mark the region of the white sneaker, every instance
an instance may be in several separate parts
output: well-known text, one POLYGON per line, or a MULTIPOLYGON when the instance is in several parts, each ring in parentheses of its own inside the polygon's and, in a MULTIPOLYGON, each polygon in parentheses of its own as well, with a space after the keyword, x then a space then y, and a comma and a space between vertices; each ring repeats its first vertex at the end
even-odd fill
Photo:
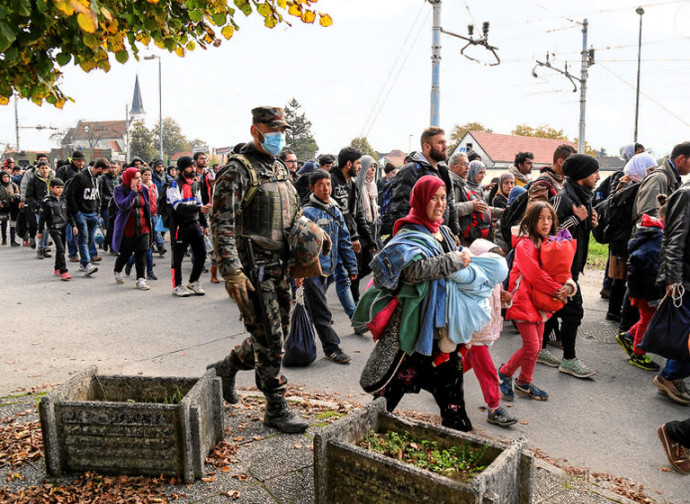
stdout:
POLYGON ((79 270, 80 272, 84 272, 86 276, 90 276, 94 273, 98 271, 98 268, 89 263, 85 264, 87 265, 81 265, 80 263, 79 270))
POLYGON ((114 279, 117 284, 123 284, 125 281, 124 276, 122 272, 118 272, 114 271, 113 272, 114 279))
POLYGON ((138 278, 136 284, 136 288, 142 290, 146 291, 150 289, 150 288, 147 284, 145 279, 143 278, 138 278))
POLYGON ((191 294, 183 285, 179 285, 173 289, 173 295, 180 297, 187 297, 191 295, 191 294))
POLYGON ((197 295, 201 296, 206 294, 206 291, 202 289, 202 288, 199 281, 195 281, 195 282, 190 283, 186 286, 188 290, 192 291, 195 295, 197 295))

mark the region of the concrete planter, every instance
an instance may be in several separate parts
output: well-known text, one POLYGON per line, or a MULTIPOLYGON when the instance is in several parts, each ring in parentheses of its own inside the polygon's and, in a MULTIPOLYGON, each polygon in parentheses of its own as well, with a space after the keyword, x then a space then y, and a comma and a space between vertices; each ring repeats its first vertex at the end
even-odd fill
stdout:
POLYGON ((523 440, 507 444, 491 441, 469 434, 425 423, 409 421, 387 413, 384 398, 378 400, 342 419, 315 435, 314 450, 315 495, 317 504, 336 503, 379 503, 396 504, 409 503, 524 504, 531 503, 531 480, 534 464, 533 457, 525 452, 523 440), (486 469, 467 482, 460 482, 395 460, 357 446, 372 429, 379 432, 398 431, 437 441, 442 448, 469 442, 471 447, 480 449, 488 442, 488 448, 482 462, 486 469))
POLYGON ((214 445, 223 439, 222 392, 221 381, 212 369, 199 379, 170 377, 163 378, 120 376, 99 376, 95 366, 77 375, 40 400, 39 409, 47 470, 50 475, 89 470, 112 474, 179 475, 187 483, 202 475, 204 460, 214 445))

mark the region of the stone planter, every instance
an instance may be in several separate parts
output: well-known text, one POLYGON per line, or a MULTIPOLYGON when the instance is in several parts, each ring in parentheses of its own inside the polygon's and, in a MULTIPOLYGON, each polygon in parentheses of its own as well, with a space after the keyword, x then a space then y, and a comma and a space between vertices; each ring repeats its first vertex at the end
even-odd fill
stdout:
POLYGON ((385 412, 385 399, 379 399, 342 419, 315 435, 314 450, 315 495, 317 504, 336 503, 409 503, 524 504, 531 503, 531 478, 534 465, 533 457, 524 451, 524 441, 517 441, 507 444, 487 440, 477 436, 434 425, 406 420, 385 412), (467 443, 473 448, 480 449, 487 443, 488 448, 481 462, 487 468, 467 482, 456 481, 356 446, 372 430, 383 432, 393 431, 408 432, 414 436, 437 441, 442 448, 467 443))
POLYGON ((223 439, 222 392, 221 381, 212 369, 200 378, 109 376, 99 376, 95 366, 77 375, 40 400, 39 409, 47 470, 49 474, 93 470, 104 473, 180 476, 186 483, 202 476, 204 460, 214 445, 223 439))

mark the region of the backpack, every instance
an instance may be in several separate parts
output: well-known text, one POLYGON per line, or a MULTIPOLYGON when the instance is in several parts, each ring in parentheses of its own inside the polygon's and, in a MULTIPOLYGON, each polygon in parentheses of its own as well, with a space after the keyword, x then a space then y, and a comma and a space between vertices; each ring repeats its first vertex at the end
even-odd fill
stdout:
POLYGON ((596 241, 602 244, 626 244, 629 238, 634 224, 633 219, 633 209, 641 183, 635 183, 630 186, 626 187, 619 191, 610 195, 609 197, 597 204, 594 208, 598 215, 598 226, 592 229, 592 233, 596 241))
MULTIPOLYGON (((461 217, 459 224, 461 237, 468 243, 480 238, 491 240, 491 229, 492 219, 490 209, 485 212, 480 212, 474 211, 470 214, 461 217)), ((482 198, 476 191, 465 189, 466 201, 473 201, 482 198)))
POLYGON ((526 211, 529 202, 536 199, 549 201, 557 193, 556 189, 548 178, 541 177, 526 186, 526 191, 518 195, 510 205, 505 210, 500 219, 500 232, 506 244, 512 249, 512 233, 511 228, 520 223, 526 211))
MULTIPOLYGON (((390 210, 393 194, 393 182, 404 170, 400 170, 390 182, 385 187, 381 196, 381 203, 379 207, 379 217, 381 224, 382 233, 387 234, 391 234, 395 222, 387 222, 390 218, 390 210)), ((414 170, 415 177, 418 179, 422 169, 421 164, 415 161, 413 161, 410 169, 414 170)))
POLYGON ((174 211, 172 205, 168 202, 167 195, 167 191, 171 184, 171 181, 167 181, 161 188, 156 200, 157 207, 157 211, 165 228, 171 229, 173 226, 174 211))

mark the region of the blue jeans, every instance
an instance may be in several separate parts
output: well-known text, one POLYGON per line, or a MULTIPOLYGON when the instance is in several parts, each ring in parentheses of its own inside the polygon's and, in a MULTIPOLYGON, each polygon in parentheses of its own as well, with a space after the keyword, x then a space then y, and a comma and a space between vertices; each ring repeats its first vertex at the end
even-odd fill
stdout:
MULTIPOLYGON (((37 248, 40 250, 44 250, 47 248, 50 236, 49 230, 46 229, 43 233, 42 236, 41 240, 37 242, 37 248)), ((35 216, 36 219, 37 224, 39 220, 39 214, 35 216)))
POLYGON ((328 282, 325 290, 334 280, 336 284, 336 291, 340 302, 349 318, 352 318, 356 307, 350 288, 351 283, 348 275, 342 262, 339 259, 334 274, 328 278, 328 282))
POLYGON ((91 257, 97 255, 94 238, 95 232, 98 222, 98 216, 96 212, 86 213, 78 212, 75 217, 76 224, 78 229, 77 239, 79 248, 80 260, 80 265, 85 266, 91 262, 91 257))
POLYGON ((73 229, 71 225, 67 225, 65 229, 66 231, 66 240, 68 251, 68 255, 71 259, 71 257, 76 257, 78 253, 77 242, 77 238, 73 233, 73 229))
POLYGON ((667 380, 673 380, 682 379, 686 378, 690 376, 690 362, 686 361, 680 361, 668 359, 665 366, 661 372, 661 377, 667 380))

